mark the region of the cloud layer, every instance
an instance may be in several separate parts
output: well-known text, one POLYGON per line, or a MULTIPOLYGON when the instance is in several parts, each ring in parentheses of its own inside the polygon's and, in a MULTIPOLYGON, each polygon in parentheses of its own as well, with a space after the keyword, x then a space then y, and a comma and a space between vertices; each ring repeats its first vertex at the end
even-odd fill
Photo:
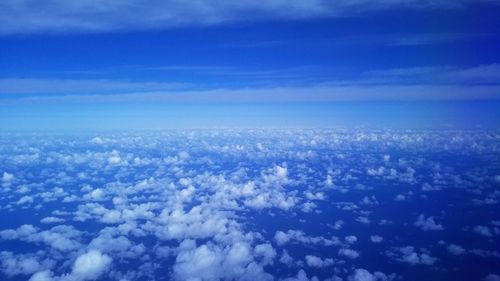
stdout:
MULTIPOLYGON (((105 3, 96 0, 70 1, 56 0, 42 1, 30 0, 26 1, 7 0, 0 2, 0 34, 35 33, 102 32, 120 30, 162 29, 183 26, 196 26, 211 25, 235 21, 314 18, 353 15, 366 11, 374 11, 398 8, 421 9, 431 8, 452 9, 462 8, 475 1, 463 0, 449 0, 429 1, 407 0, 374 1, 363 0, 359 1, 298 0, 275 0, 262 2, 247 0, 237 2, 212 0, 198 1, 184 1, 172 0, 159 2, 144 0, 131 0, 105 3)), ((485 0, 481 2, 495 3, 496 1, 485 0)))

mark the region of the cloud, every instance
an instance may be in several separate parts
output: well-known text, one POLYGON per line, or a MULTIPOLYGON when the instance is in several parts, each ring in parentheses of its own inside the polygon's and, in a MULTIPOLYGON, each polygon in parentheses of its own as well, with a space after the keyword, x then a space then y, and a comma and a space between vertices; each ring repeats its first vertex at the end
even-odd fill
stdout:
POLYGON ((136 82, 115 80, 97 79, 55 79, 25 78, 0 78, 0 93, 5 94, 20 94, 24 95, 35 94, 52 94, 57 93, 61 94, 104 93, 121 93, 125 91, 136 92, 166 91, 174 89, 179 89, 188 88, 189 84, 182 83, 148 82, 136 82))
POLYGON ((297 277, 292 277, 284 279, 282 280, 285 281, 319 281, 319 279, 315 276, 308 278, 307 273, 302 269, 300 270, 299 270, 296 276, 297 277))
POLYGON ((405 247, 395 247, 390 250, 386 251, 386 255, 393 258, 394 260, 412 265, 422 264, 425 265, 433 265, 437 260, 437 258, 431 256, 426 249, 420 249, 421 253, 420 253, 412 246, 407 246, 405 247))
POLYGON ((282 246, 288 243, 299 242, 305 244, 316 244, 328 246, 338 245, 342 243, 336 237, 332 237, 332 239, 328 239, 321 236, 314 237, 308 236, 302 231, 298 230, 289 230, 286 232, 280 231, 276 231, 274 239, 279 246, 282 246))
POLYGON ((432 216, 427 218, 422 214, 420 214, 417 220, 414 224, 414 226, 418 227, 425 231, 431 231, 440 230, 444 230, 444 228, 441 224, 437 224, 432 216))
POLYGON ((374 243, 381 243, 383 241, 383 237, 376 235, 372 235, 371 237, 370 235, 370 240, 374 243))
POLYGON ((500 275, 494 274, 489 274, 484 278, 481 280, 488 281, 500 281, 500 275))
MULTIPOLYGON (((362 73, 351 79, 328 78, 314 83, 308 82, 307 76, 318 71, 313 69, 298 74, 288 70, 275 70, 261 77, 243 77, 246 87, 223 86, 217 87, 201 83, 196 86, 180 83, 154 82, 143 82, 91 79, 9 78, 0 78, 0 93, 3 97, 1 104, 57 102, 63 103, 90 102, 146 102, 150 101, 161 102, 261 102, 330 101, 378 101, 393 100, 402 101, 425 100, 479 100, 500 99, 500 64, 495 64, 466 67, 440 66, 375 70, 362 73), (275 84, 261 83, 270 79, 276 80, 275 84), (286 83, 290 80, 298 81, 294 84, 286 83), (275 79, 276 72, 283 77, 275 79)), ((368 175, 381 176, 390 172, 383 167, 367 168, 368 175)), ((239 72, 239 70, 229 70, 220 77, 225 79, 232 72, 239 72)), ((96 137, 92 141, 102 143, 102 139, 96 137)))
POLYGON ((198 247, 193 243, 184 244, 184 246, 177 256, 173 270, 175 275, 178 280, 218 280, 222 279, 233 280, 272 280, 272 276, 264 272, 262 265, 255 262, 250 245, 245 242, 238 242, 229 246, 223 247, 212 243, 204 244, 198 247))
POLYGON ((459 245, 452 244, 448 245, 447 249, 451 254, 456 255, 462 255, 466 253, 466 250, 462 247, 459 245))
POLYGON ((50 259, 43 260, 36 254, 15 254, 11 252, 6 251, 2 251, 0 254, 0 271, 6 275, 6 276, 11 277, 18 275, 30 275, 38 271, 51 268, 55 265, 55 261, 50 259))
MULTIPOLYGON (((276 0, 261 2, 246 0, 237 2, 209 0, 201 2, 187 2, 171 0, 159 3, 142 0, 129 0, 104 4, 94 0, 84 0, 76 3, 60 0, 45 1, 41 5, 34 0, 26 1, 7 0, 0 3, 0 21, 3 23, 0 28, 0 34, 39 33, 103 32, 118 30, 130 30, 161 29, 183 26, 204 26, 236 21, 251 21, 269 19, 292 19, 337 17, 369 11, 378 11, 396 8, 417 9, 437 8, 446 9, 457 9, 468 5, 471 1, 440 0, 431 2, 414 0, 407 1, 401 0, 374 2, 366 0, 357 1, 297 0, 284 1, 276 0)), ((481 1, 487 3, 491 1, 481 1)))
POLYGON ((51 271, 49 270, 43 270, 45 271, 40 271, 32 275, 29 281, 53 281, 53 275, 51 271))
POLYGON ((5 240, 13 240, 17 239, 28 242, 35 243, 43 243, 50 246, 54 249, 59 251, 66 252, 72 251, 81 247, 81 245, 79 241, 82 233, 74 228, 73 226, 63 225, 59 225, 47 230, 39 231, 39 229, 30 225, 23 225, 15 229, 9 229, 0 231, 0 237, 5 240))
POLYGON ((339 255, 347 257, 350 259, 355 259, 359 257, 361 255, 358 252, 352 249, 344 248, 345 249, 340 249, 338 252, 339 255))
POLYGON ((365 269, 359 268, 354 270, 354 273, 350 276, 348 278, 349 281, 382 281, 393 280, 394 276, 392 275, 388 276, 385 274, 381 272, 377 272, 371 273, 367 270, 365 269))
POLYGON ((319 257, 312 255, 306 255, 306 262, 308 266, 312 267, 321 268, 330 266, 334 264, 334 260, 332 258, 328 258, 322 259, 319 257))
POLYGON ((5 183, 9 183, 14 179, 14 175, 7 172, 3 172, 2 178, 2 182, 5 183))
POLYGON ((40 222, 46 224, 57 223, 61 223, 65 221, 64 219, 56 217, 52 217, 52 216, 50 217, 46 217, 40 220, 40 222))
POLYGON ((99 251, 95 250, 91 250, 86 253, 81 255, 75 260, 71 274, 77 280, 93 280, 97 279, 100 275, 106 271, 110 265, 112 260, 108 255, 103 254, 99 251))
POLYGON ((402 68, 374 70, 363 73, 366 79, 364 83, 370 82, 374 84, 383 83, 414 84, 498 84, 500 77, 500 64, 493 63, 468 67, 444 66, 418 67, 402 68))
POLYGON ((426 101, 461 100, 500 100, 500 86, 496 85, 434 85, 430 84, 412 85, 406 85, 392 84, 388 82, 382 85, 366 85, 358 84, 354 81, 348 81, 349 85, 316 85, 304 87, 295 87, 241 88, 232 89, 228 88, 174 91, 146 92, 134 92, 87 94, 80 93, 70 94, 55 93, 50 95, 37 93, 29 95, 11 95, 7 98, 1 100, 1 104, 23 103, 81 103, 114 102, 128 103, 135 102, 201 102, 205 103, 226 102, 297 102, 301 101, 316 102, 351 101, 426 101))
POLYGON ((478 225, 473 228, 473 230, 474 232, 483 236, 488 237, 492 237, 493 235, 489 227, 480 225, 478 225))

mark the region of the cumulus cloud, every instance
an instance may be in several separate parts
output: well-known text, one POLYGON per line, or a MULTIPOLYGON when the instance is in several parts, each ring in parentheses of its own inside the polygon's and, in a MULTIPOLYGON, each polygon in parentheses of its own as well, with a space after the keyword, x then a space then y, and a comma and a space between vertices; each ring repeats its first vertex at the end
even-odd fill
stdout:
POLYGON ((2 182, 4 183, 8 183, 12 181, 14 179, 14 175, 7 172, 3 172, 2 178, 2 182))
MULTIPOLYGON (((385 196, 372 196, 376 190, 367 188, 365 167, 377 167, 383 160, 387 174, 368 180, 390 185, 401 180, 397 177, 391 178, 391 165, 398 165, 398 174, 410 165, 415 168, 416 184, 404 186, 428 197, 433 196, 432 192, 422 193, 420 189, 426 174, 418 174, 432 165, 425 158, 427 150, 434 151, 450 138, 450 132, 440 133, 383 131, 379 133, 302 130, 278 131, 195 131, 179 132, 103 135, 104 145, 89 143, 92 137, 69 138, 66 144, 60 139, 54 142, 40 138, 27 139, 27 146, 40 147, 39 167, 29 172, 13 171, 19 181, 47 179, 41 183, 27 184, 20 190, 5 191, 0 208, 9 216, 29 206, 15 204, 25 195, 32 196, 34 202, 75 197, 74 201, 41 204, 31 223, 0 230, 0 243, 12 247, 20 241, 27 246, 0 251, 0 269, 5 276, 23 280, 78 281, 97 279, 130 280, 157 280, 157 260, 170 266, 173 280, 284 280, 319 280, 312 275, 323 272, 334 275, 325 280, 392 280, 395 275, 386 275, 373 269, 355 269, 353 263, 365 260, 366 247, 388 246, 388 250, 380 252, 382 264, 395 261, 409 265, 436 265, 439 261, 428 249, 410 246, 394 247, 399 239, 367 234, 366 227, 355 222, 373 219, 375 229, 385 234, 404 225, 389 212, 381 214, 380 209, 395 206, 400 212, 413 212, 391 199, 397 194, 414 195, 400 189, 387 189, 385 196), (394 146, 405 146, 424 151, 413 158, 397 160, 398 155, 384 161, 381 155, 394 146), (317 158, 308 158, 298 152, 316 149, 320 150, 333 149, 358 149, 364 153, 314 153, 317 158), (333 220, 329 213, 305 214, 300 211, 306 202, 314 202, 316 211, 324 211, 326 206, 339 214, 333 220), (325 173, 335 176, 337 186, 345 185, 347 191, 324 187, 325 173), (121 163, 127 161, 128 165, 111 165, 108 158, 118 155, 121 163), (336 171, 318 164, 335 162, 336 171), (350 202, 340 201, 347 195, 352 195, 350 202), (325 198, 338 198, 326 203, 325 198), (263 144, 260 150, 255 142, 263 144), (357 194, 344 194, 353 191, 357 194)), ((473 258, 499 259, 500 253, 494 249, 479 249, 467 244, 458 245, 442 243, 446 252, 440 258, 444 269, 450 260, 466 254, 473 258)), ((490 149, 493 133, 475 132, 448 143, 451 149, 490 149)), ((481 177, 482 173, 471 171, 470 186, 453 192, 473 191, 475 197, 496 196, 492 179, 481 177), (472 190, 473 183, 482 183, 482 189, 472 190)), ((488 241, 496 237, 500 222, 489 219, 482 225, 458 228, 479 233, 489 233, 488 241)), ((415 226, 424 230, 445 230, 436 218, 422 215, 417 216, 415 226)), ((12 165, 10 153, 0 154, 0 162, 12 165)), ((457 178, 443 169, 440 181, 457 178)), ((454 224, 449 224, 450 231, 456 230, 454 224)), ((20 145, 19 151, 30 150, 20 145)), ((480 278, 489 272, 481 272, 480 278)))
POLYGON ((459 245, 453 244, 449 244, 451 245, 448 245, 447 249, 451 254, 456 255, 462 255, 466 253, 466 250, 462 247, 459 245))
POLYGON ((78 256, 73 265, 71 275, 77 280, 95 280, 108 269, 112 261, 111 257, 96 250, 91 250, 86 253, 78 256))
POLYGON ((427 218, 422 214, 420 214, 417 220, 414 224, 417 227, 425 231, 431 231, 440 230, 444 230, 444 228, 441 224, 437 224, 432 216, 427 218))
POLYGON ((485 281, 500 281, 500 275, 494 274, 489 274, 484 278, 482 279, 485 281))
POLYGON ((279 246, 282 246, 290 242, 298 242, 306 244, 318 244, 326 246, 338 245, 342 243, 336 237, 332 237, 332 239, 328 239, 320 236, 313 237, 311 236, 307 236, 303 231, 297 230, 288 230, 287 232, 279 231, 275 233, 274 239, 279 246))
POLYGON ((370 240, 374 243, 381 243, 383 241, 383 237, 376 235, 372 235, 371 237, 370 235, 370 240))
POLYGON ((437 260, 437 258, 431 256, 429 252, 424 249, 420 249, 421 253, 420 254, 416 248, 412 246, 408 246, 404 247, 399 248, 395 247, 390 250, 386 251, 386 255, 392 258, 397 261, 413 265, 421 264, 426 265, 433 265, 437 260))
POLYGON ((287 281, 319 281, 319 279, 315 276, 308 278, 307 273, 302 269, 300 270, 299 270, 296 276, 297 277, 292 277, 284 279, 282 280, 287 281))
POLYGON ((81 248, 81 244, 79 241, 82 233, 74 228, 73 226, 63 225, 59 225, 47 230, 40 231, 38 228, 31 225, 23 225, 16 229, 9 229, 0 231, 0 237, 5 240, 12 240, 17 239, 28 242, 37 243, 43 243, 57 250, 65 252, 81 248))
POLYGON ((358 252, 352 249, 346 248, 342 249, 341 248, 338 252, 339 255, 347 257, 350 259, 355 259, 359 257, 361 255, 358 252))
POLYGON ((483 236, 488 237, 492 237, 493 235, 489 227, 480 225, 478 225, 473 228, 473 230, 474 232, 483 236))
POLYGON ((43 270, 45 271, 40 271, 32 275, 29 281, 53 281, 53 273, 49 270, 43 270))
POLYGON ((353 274, 348 277, 348 281, 385 281, 392 280, 396 277, 394 275, 390 275, 388 276, 385 274, 381 272, 377 272, 371 273, 367 270, 366 269, 358 268, 359 269, 355 269, 353 274))
POLYGON ((192 243, 184 247, 177 256, 174 268, 174 272, 178 280, 217 280, 222 279, 255 280, 271 280, 272 276, 264 272, 262 265, 255 262, 250 246, 247 243, 239 242, 230 246, 222 247, 212 243, 204 244, 198 247, 192 243))
POLYGON ((18 275, 30 275, 38 271, 51 268, 55 265, 55 261, 50 259, 41 259, 38 255, 38 253, 32 254, 15 254, 11 252, 6 251, 2 251, 0 254, 0 271, 6 275, 6 276, 11 277, 18 275))
POLYGON ((323 259, 319 257, 312 255, 306 255, 306 264, 311 267, 315 267, 319 268, 326 267, 330 266, 334 264, 334 260, 331 258, 327 258, 323 259))

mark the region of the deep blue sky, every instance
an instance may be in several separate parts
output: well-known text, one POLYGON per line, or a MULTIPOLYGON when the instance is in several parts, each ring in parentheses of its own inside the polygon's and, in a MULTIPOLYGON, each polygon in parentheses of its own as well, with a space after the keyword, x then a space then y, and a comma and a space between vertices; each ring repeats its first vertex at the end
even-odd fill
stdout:
POLYGON ((151 128, 226 126, 431 126, 437 125, 498 126, 498 99, 500 95, 500 4, 495 1, 434 1, 430 4, 422 1, 359 1, 359 6, 342 0, 332 4, 327 1, 270 1, 266 4, 243 2, 237 5, 222 1, 203 1, 205 5, 183 4, 167 1, 158 7, 147 1, 130 0, 117 4, 103 5, 91 0, 82 1, 80 5, 51 0, 43 2, 33 1, 5 1, 0 5, 0 77, 0 127, 4 129, 151 128))

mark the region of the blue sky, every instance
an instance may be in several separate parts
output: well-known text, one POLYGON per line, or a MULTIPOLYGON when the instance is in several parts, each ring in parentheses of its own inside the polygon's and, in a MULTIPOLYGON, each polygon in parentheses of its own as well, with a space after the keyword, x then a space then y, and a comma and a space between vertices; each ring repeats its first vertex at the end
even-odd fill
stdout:
POLYGON ((500 7, 498 1, 355 1, 268 1, 264 4, 253 1, 203 1, 188 3, 165 1, 161 4, 146 1, 128 0, 104 5, 98 1, 80 1, 76 4, 53 0, 49 1, 1 1, 0 11, 0 127, 6 129, 103 129, 195 127, 372 126, 498 126, 498 100, 500 96, 500 39, 498 28, 500 7))

